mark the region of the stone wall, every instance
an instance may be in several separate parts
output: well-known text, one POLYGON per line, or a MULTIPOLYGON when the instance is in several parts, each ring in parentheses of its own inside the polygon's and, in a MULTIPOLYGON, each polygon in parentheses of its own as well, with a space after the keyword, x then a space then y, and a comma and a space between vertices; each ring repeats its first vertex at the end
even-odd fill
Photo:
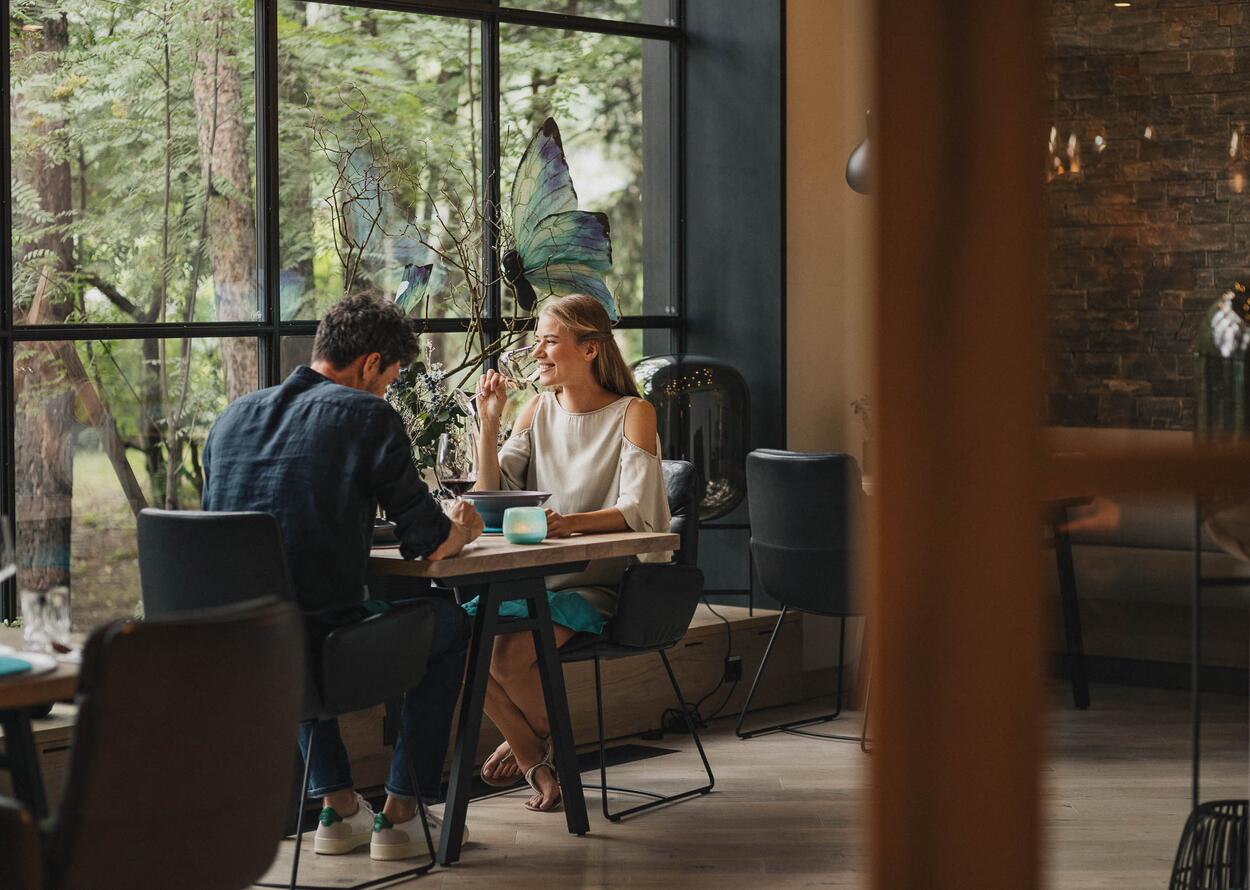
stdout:
POLYGON ((1050 328, 1046 361, 1048 422, 1061 425, 1187 429, 1193 426, 1193 348, 1197 327, 1206 309, 1236 279, 1250 275, 1250 169, 1244 138, 1250 119, 1250 2, 1202 3, 1183 0, 1136 0, 1129 9, 1114 8, 1110 0, 1052 0, 1048 76, 1052 133, 1048 169, 1050 328))

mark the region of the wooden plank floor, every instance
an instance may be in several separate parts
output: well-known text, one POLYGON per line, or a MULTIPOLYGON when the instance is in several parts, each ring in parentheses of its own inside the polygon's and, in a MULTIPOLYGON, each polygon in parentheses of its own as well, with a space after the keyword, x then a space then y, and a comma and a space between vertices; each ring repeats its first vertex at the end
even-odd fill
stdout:
MULTIPOLYGON (((855 746, 779 734, 742 743, 733 736, 733 720, 719 720, 704 739, 718 780, 714 794, 614 826, 600 816, 597 794, 588 795, 592 834, 580 839, 567 835, 562 816, 525 812, 520 794, 472 804, 468 815, 473 839, 459 864, 398 886, 420 888, 640 887, 725 888, 764 886, 793 888, 866 887, 862 847, 868 759, 855 746)), ((1097 686, 1090 711, 1074 712, 1056 686, 1052 713, 1052 757, 1044 772, 1047 886, 1053 890, 1139 890, 1164 887, 1188 808, 1188 696, 1184 693, 1097 686)), ((1247 700, 1210 696, 1206 700, 1205 798, 1247 796, 1247 700)), ((610 782, 671 792, 695 784, 700 774, 691 742, 671 737, 656 743, 682 752, 614 768, 610 782)), ((301 882, 343 886, 395 871, 392 865, 371 862, 364 851, 345 857, 305 856, 301 882)), ((267 880, 280 879, 289 865, 290 842, 284 842, 267 880)), ((858 727, 858 714, 829 725, 851 733, 858 727)), ((768 717, 810 712, 791 707, 769 712, 768 717)), ((629 801, 614 795, 614 806, 629 801)))

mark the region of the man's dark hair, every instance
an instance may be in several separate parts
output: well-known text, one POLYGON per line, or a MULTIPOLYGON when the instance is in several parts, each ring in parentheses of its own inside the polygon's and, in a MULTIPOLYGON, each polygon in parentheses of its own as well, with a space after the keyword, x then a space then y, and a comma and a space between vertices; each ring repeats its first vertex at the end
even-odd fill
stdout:
POLYGON ((406 366, 418 353, 418 338, 402 310, 392 302, 357 295, 344 298, 326 313, 318 326, 312 350, 312 360, 325 360, 336 369, 344 368, 359 356, 375 352, 380 353, 384 369, 397 361, 406 366))

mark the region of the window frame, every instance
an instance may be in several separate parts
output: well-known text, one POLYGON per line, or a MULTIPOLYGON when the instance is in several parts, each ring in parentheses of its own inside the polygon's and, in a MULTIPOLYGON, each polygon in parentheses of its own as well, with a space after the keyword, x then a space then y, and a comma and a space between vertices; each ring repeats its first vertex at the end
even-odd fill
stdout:
MULTIPOLYGON (((317 320, 282 320, 278 284, 279 258, 277 0, 254 0, 253 34, 256 58, 255 189, 258 290, 262 305, 259 322, 223 321, 185 323, 16 325, 13 303, 12 186, 12 149, 0 153, 0 258, 6 271, 0 284, 0 461, 3 467, 0 512, 16 524, 16 413, 14 360, 16 347, 23 342, 139 339, 254 338, 258 344, 261 388, 280 382, 282 339, 316 334, 317 320)), ((519 25, 665 41, 669 47, 668 127, 669 165, 668 251, 671 258, 669 314, 622 316, 617 328, 668 332, 676 351, 684 350, 686 330, 684 255, 684 71, 685 59, 684 0, 669 0, 670 23, 661 25, 514 8, 502 0, 320 0, 327 4, 477 20, 481 26, 481 89, 482 153, 488 206, 500 207, 498 167, 500 154, 500 99, 499 54, 501 25, 519 25)), ((494 228, 486 224, 487 278, 496 280, 490 291, 484 328, 488 334, 498 334, 509 320, 502 317, 502 290, 493 269, 498 260, 494 228)), ((7 579, 0 587, 0 619, 10 620, 17 615, 17 579, 7 579)), ((428 319, 423 330, 432 334, 465 331, 467 318, 428 319)), ((0 48, 0 76, 8 89, 11 76, 10 39, 7 21, 0 48)), ((11 118, 6 113, 0 126, 0 142, 11 147, 11 118)))

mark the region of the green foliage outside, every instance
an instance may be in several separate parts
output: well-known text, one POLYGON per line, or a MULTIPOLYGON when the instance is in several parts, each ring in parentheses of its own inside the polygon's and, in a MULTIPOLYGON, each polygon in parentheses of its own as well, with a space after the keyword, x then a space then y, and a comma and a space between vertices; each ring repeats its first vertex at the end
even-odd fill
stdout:
MULTIPOLYGON (((10 0, 15 315, 21 320, 100 324, 252 320, 258 310, 255 250, 255 70, 252 0, 152 0, 144 5, 97 0, 10 0)), ((469 20, 279 0, 280 307, 284 318, 315 318, 347 290, 391 294, 406 262, 436 262, 429 316, 471 315, 464 276, 433 256, 418 236, 480 256, 483 191, 479 25, 469 20), (366 180, 388 170, 394 175, 375 216, 332 206, 336 182, 346 175, 366 180), (344 234, 362 246, 355 273, 345 275, 344 234)), ((21 512, 62 511, 78 626, 132 612, 137 599, 132 500, 123 495, 126 477, 149 505, 196 507, 203 481, 198 457, 210 425, 229 399, 257 385, 255 340, 83 340, 67 356, 48 344, 28 344, 17 354, 19 451, 56 438, 68 461, 19 493, 19 556, 37 563, 21 512)), ((607 279, 626 315, 642 312, 642 41, 627 38, 506 25, 501 32, 502 192, 506 199, 520 151, 545 116, 556 115, 584 209, 604 211, 611 219, 615 264, 607 279)), ((595 14, 636 18, 637 0, 597 0, 595 14)), ((479 348, 470 337, 439 336, 438 351, 479 348)), ((640 334, 621 331, 629 359, 642 349, 640 334)), ((544 7, 577 12, 578 0, 550 0, 544 7)))

